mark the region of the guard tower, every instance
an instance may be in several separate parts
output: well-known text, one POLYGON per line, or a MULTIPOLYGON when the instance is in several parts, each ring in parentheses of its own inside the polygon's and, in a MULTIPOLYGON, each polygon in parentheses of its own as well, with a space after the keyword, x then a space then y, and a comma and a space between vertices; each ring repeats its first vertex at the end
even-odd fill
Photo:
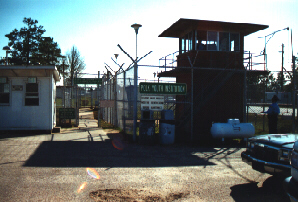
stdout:
POLYGON ((245 97, 244 99, 245 76, 246 72, 243 64, 244 52, 244 37, 254 32, 268 28, 267 25, 213 21, 186 19, 181 18, 167 29, 162 32, 158 37, 166 37, 179 38, 179 53, 177 57, 177 67, 170 70, 159 73, 158 77, 176 77, 176 83, 187 83, 187 96, 177 96, 177 101, 175 114, 176 120, 176 141, 198 141, 202 142, 209 141, 211 137, 210 130, 213 122, 225 122, 231 118, 236 118, 243 122, 245 112, 244 105, 245 97), (193 127, 191 125, 191 114, 193 114, 193 127), (189 103, 193 100, 193 108, 189 103), (193 130, 192 136, 190 132, 191 126, 193 130))

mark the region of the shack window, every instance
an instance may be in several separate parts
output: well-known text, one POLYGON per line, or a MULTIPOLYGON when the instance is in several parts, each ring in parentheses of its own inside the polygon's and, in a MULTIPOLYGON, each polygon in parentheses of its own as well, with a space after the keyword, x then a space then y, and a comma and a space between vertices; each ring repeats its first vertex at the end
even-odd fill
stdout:
POLYGON ((207 50, 212 51, 217 51, 217 42, 218 44, 217 40, 218 41, 217 37, 218 39, 217 35, 218 37, 218 32, 212 31, 208 31, 207 38, 207 50))
POLYGON ((229 49, 229 33, 227 32, 219 32, 219 50, 222 51, 229 51, 230 47, 229 49))
POLYGON ((207 33, 207 31, 205 31, 197 30, 196 35, 196 50, 206 50, 207 33))
POLYGON ((38 106, 39 104, 39 98, 38 87, 38 83, 27 83, 26 86, 25 104, 25 106, 38 106))
POLYGON ((191 48, 191 40, 189 36, 191 34, 187 34, 186 36, 182 38, 182 51, 183 53, 188 52, 191 48))
POLYGON ((202 51, 200 50, 217 51, 240 51, 240 34, 238 33, 223 32, 213 31, 196 30, 190 32, 183 37, 180 38, 180 43, 181 53, 184 53, 193 50, 197 50, 202 51))
POLYGON ((194 37, 195 39, 195 33, 196 35, 195 31, 191 31, 191 32, 187 34, 183 37, 181 39, 180 45, 181 49, 181 53, 183 53, 193 50, 195 50, 194 44, 195 40, 194 37))
POLYGON ((186 51, 186 42, 185 38, 182 38, 181 43, 182 54, 183 53, 187 52, 186 51))
POLYGON ((188 51, 193 50, 193 31, 189 33, 188 36, 188 51))
POLYGON ((6 83, 0 83, 0 104, 9 104, 10 92, 10 85, 6 83))
POLYGON ((240 51, 240 38, 239 33, 230 33, 230 51, 240 51))

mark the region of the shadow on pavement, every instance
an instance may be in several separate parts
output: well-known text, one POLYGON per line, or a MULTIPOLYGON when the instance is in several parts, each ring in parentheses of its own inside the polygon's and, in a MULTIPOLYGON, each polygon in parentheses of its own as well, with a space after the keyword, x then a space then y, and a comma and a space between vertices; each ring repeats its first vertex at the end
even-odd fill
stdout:
POLYGON ((23 137, 27 137, 41 135, 48 135, 52 133, 49 131, 39 130, 33 131, 27 130, 29 131, 25 130, 20 130, 18 131, 0 131, 0 141, 4 141, 8 138, 14 138, 23 137))
MULTIPOLYGON (((123 150, 119 150, 113 147, 111 140, 99 141, 94 142, 90 141, 48 141, 42 142, 39 146, 26 162, 22 165, 29 167, 104 167, 108 168, 115 167, 163 167, 186 166, 198 166, 215 165, 214 163, 210 162, 204 158, 200 158, 192 153, 198 150, 194 148, 176 146, 164 146, 154 145, 150 146, 134 144, 127 144, 123 150)), ((211 153, 213 148, 208 149, 211 153)))
POLYGON ((236 185, 230 188, 231 190, 231 194, 230 194, 236 202, 239 201, 243 202, 258 201, 262 202, 265 201, 277 201, 290 202, 289 198, 285 192, 282 183, 285 178, 286 177, 276 176, 271 176, 264 181, 262 186, 258 188, 258 182, 253 182, 245 184, 242 184, 236 185))

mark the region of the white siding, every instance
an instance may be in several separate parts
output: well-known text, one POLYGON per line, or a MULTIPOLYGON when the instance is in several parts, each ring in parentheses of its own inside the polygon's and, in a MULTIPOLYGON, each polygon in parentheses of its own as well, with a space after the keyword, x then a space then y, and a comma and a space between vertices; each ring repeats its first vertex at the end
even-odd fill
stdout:
POLYGON ((37 77, 38 86, 39 90, 39 106, 25 106, 25 98, 27 77, 8 77, 10 84, 10 106, 0 106, 0 113, 1 111, 0 120, 0 129, 3 130, 51 130, 53 127, 53 102, 54 98, 53 91, 53 76, 51 77, 37 77), (12 85, 23 85, 23 91, 12 91, 12 85))

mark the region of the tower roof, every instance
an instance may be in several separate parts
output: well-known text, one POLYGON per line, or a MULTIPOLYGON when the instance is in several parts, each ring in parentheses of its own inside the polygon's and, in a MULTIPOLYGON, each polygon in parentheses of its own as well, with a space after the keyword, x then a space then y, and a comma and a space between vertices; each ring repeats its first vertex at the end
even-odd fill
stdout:
POLYGON ((173 24, 167 29, 162 32, 159 36, 160 37, 170 37, 177 38, 185 36, 185 34, 189 33, 192 30, 218 31, 236 32, 241 33, 245 36, 255 32, 261 30, 265 29, 269 27, 268 25, 264 25, 247 23, 234 23, 230 22, 212 21, 203 20, 189 19, 180 18, 178 21, 173 24))

